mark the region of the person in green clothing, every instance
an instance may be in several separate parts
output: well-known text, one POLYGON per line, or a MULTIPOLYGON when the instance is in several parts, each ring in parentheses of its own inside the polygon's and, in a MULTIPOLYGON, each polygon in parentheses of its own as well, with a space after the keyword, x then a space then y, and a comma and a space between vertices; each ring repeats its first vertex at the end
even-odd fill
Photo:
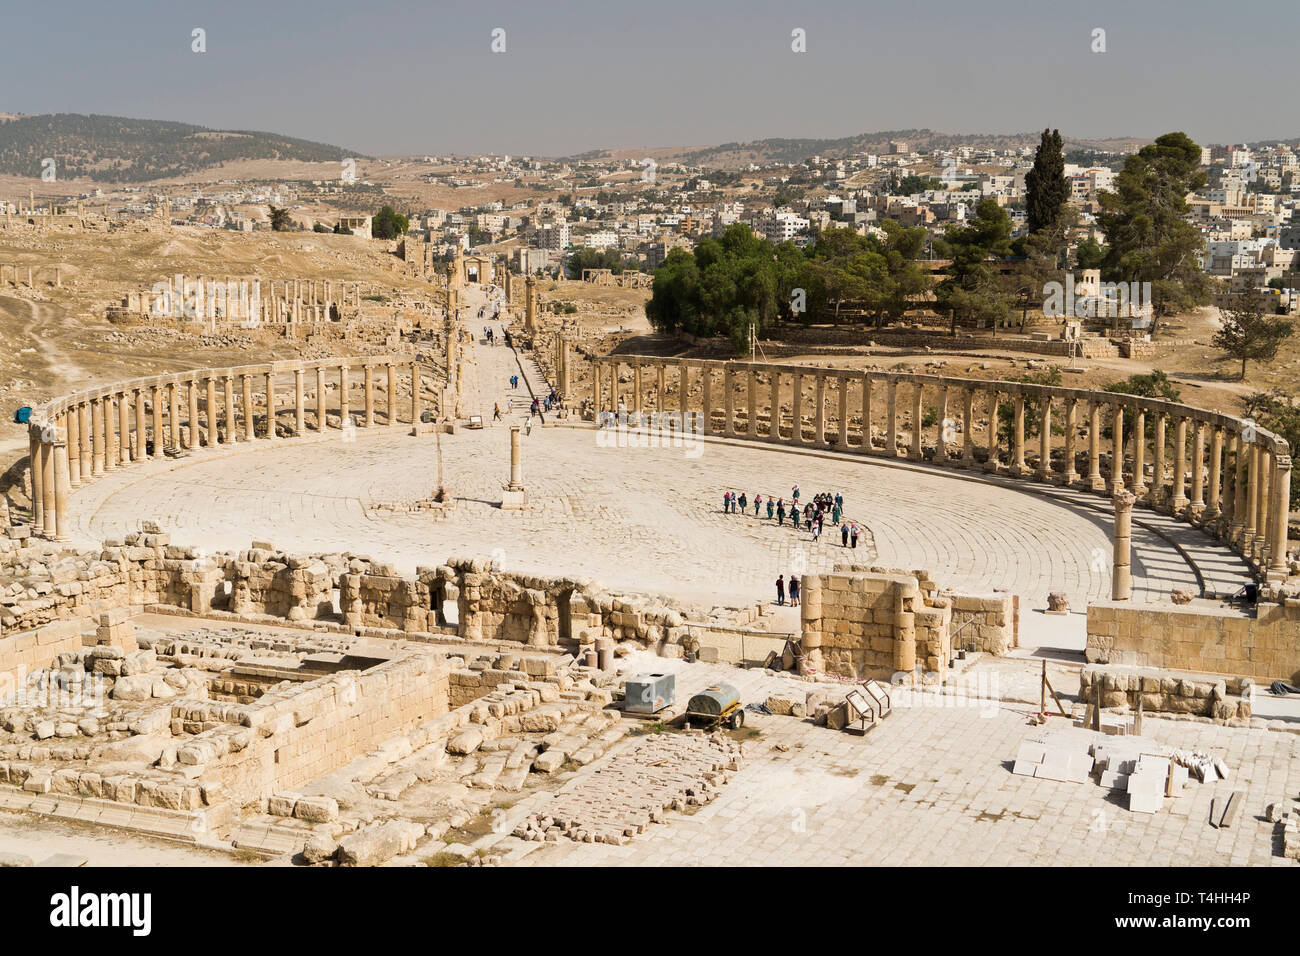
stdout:
POLYGON ((843 498, 842 494, 837 492, 835 496, 835 505, 838 509, 842 511, 843 507, 843 498))
POLYGON ((773 516, 775 508, 774 504, 770 496, 767 501, 767 519, 771 520, 773 516))
POLYGON ((800 519, 800 511, 796 504, 791 510, 791 517, 794 528, 798 531, 800 519))
POLYGON ((785 517, 785 508, 783 499, 778 501, 776 511, 779 525, 783 525, 785 517))
POLYGON ((832 508, 832 524, 837 525, 840 523, 841 507, 838 503, 832 508))
POLYGON ((747 509, 748 502, 746 494, 742 492, 739 497, 738 501, 739 507, 739 513, 744 514, 747 509))

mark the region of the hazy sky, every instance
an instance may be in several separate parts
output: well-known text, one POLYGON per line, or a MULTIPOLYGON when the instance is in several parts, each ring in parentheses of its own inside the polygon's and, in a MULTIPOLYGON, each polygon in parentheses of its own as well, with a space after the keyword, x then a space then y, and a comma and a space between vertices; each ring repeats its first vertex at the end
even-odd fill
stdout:
POLYGON ((5 41, 0 63, 0 111, 100 113, 285 133, 373 154, 488 151, 558 155, 594 148, 713 144, 767 137, 832 137, 877 130, 926 127, 947 132, 1022 132, 1051 126, 1078 137, 1147 136, 1181 128, 1203 144, 1300 136, 1300 89, 1292 80, 1300 0, 1256 0, 1237 4, 1199 0, 928 0, 826 0, 804 3, 757 0, 626 0, 342 2, 73 0, 58 5, 10 0, 0 21, 5 41), (207 53, 191 53, 191 30, 206 29, 207 53), (806 30, 807 53, 791 52, 791 30, 806 30), (1106 53, 1091 52, 1093 28, 1106 30, 1106 53), (493 28, 505 29, 506 52, 491 52, 493 28))

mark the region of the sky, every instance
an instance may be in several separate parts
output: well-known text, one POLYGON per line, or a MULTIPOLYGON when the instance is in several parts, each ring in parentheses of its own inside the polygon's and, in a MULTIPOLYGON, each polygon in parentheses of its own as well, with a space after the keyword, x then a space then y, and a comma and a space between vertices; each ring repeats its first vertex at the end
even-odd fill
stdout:
POLYGON ((478 153, 568 155, 591 149, 710 145, 770 137, 840 137, 868 131, 919 128, 955 133, 1020 133, 1052 127, 1076 138, 1151 137, 1179 128, 1203 144, 1300 137, 1300 88, 1290 80, 1300 9, 1298 0, 1258 0, 1236 5, 1204 0, 926 0, 824 0, 804 3, 761 0, 556 0, 552 2, 320 0, 69 1, 58 5, 4 0, 0 13, 5 42, 0 62, 0 113, 95 113, 177 121, 214 128, 263 130, 324 142, 371 155, 478 153), (205 31, 206 52, 193 52, 195 29, 205 31), (1093 52, 1097 29, 1104 30, 1105 52, 1093 52), (795 30, 803 31, 805 52, 793 51, 795 30))

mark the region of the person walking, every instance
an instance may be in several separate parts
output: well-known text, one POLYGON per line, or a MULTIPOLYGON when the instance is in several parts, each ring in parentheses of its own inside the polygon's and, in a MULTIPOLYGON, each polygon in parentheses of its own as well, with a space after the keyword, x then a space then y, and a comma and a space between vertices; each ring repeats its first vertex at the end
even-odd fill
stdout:
POLYGON ((730 497, 730 492, 724 492, 723 501, 723 505, 724 513, 729 513, 730 497))
POLYGON ((769 497, 766 504, 766 514, 768 521, 773 518, 775 506, 773 500, 769 497))
POLYGON ((849 534, 850 530, 847 521, 841 527, 842 546, 847 547, 848 545, 849 534))
POLYGON ((794 529, 798 530, 800 522, 800 512, 797 506, 792 506, 790 513, 794 529))
POLYGON ((502 420, 501 410, 500 412, 499 404, 494 403, 494 414, 493 418, 494 422, 502 420))
POLYGON ((759 516, 760 508, 762 502, 762 498, 761 493, 756 493, 754 500, 755 516, 759 516))
POLYGON ((831 516, 832 524, 837 525, 840 523, 841 509, 838 504, 832 508, 831 516))
POLYGON ((778 605, 785 605, 785 590, 784 577, 780 574, 776 580, 777 602, 778 605))
POLYGON ((843 509, 843 498, 842 494, 837 492, 835 496, 834 502, 836 507, 842 511, 843 509))
POLYGON ((796 507, 797 507, 800 495, 799 487, 796 483, 792 488, 792 499, 796 507))
POLYGON ((856 522, 852 524, 850 533, 851 543, 851 548, 856 549, 859 533, 859 529, 856 522))
POLYGON ((812 529, 812 539, 814 543, 818 541, 822 530, 822 521, 821 523, 820 515, 812 524, 811 531, 812 529))
POLYGON ((747 509, 748 501, 746 494, 741 492, 738 501, 740 514, 744 514, 747 509))
POLYGON ((798 577, 792 574, 789 583, 789 593, 791 606, 795 607, 799 607, 800 586, 798 577))
POLYGON ((778 501, 776 512, 777 511, 778 522, 779 526, 783 526, 786 513, 783 499, 778 501))

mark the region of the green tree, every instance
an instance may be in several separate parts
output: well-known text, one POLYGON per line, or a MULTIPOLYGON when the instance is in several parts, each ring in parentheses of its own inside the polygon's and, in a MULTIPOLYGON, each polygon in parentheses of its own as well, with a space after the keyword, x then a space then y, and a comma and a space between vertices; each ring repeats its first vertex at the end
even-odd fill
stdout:
POLYGON ((894 195, 911 195, 923 192, 941 190, 945 188, 942 180, 932 177, 924 177, 914 174, 909 174, 891 182, 890 193, 894 195))
POLYGON ((1069 188, 1065 179, 1062 140, 1059 130, 1043 129, 1032 169, 1025 176, 1027 226, 1031 235, 1055 224, 1062 212, 1069 197, 1069 188))
POLYGON ((1007 316, 1008 302, 999 271, 998 261, 1011 253, 1011 221, 1005 210, 991 197, 980 202, 973 217, 966 226, 950 229, 943 239, 935 242, 935 250, 941 256, 951 258, 953 262, 945 269, 947 277, 935 288, 936 310, 950 314, 950 332, 955 336, 957 321, 981 320, 995 323, 1007 316))
POLYGON ((293 227, 293 222, 287 209, 268 205, 269 216, 272 230, 277 232, 286 231, 292 231, 293 227))
POLYGON ((1211 344, 1241 362, 1240 379, 1245 379, 1248 360, 1267 362, 1275 358, 1282 342, 1293 334, 1294 326, 1286 317, 1270 318, 1265 311, 1265 298, 1256 290, 1252 289, 1240 295, 1235 307, 1221 310, 1222 326, 1214 335, 1211 344))
POLYGON ((1096 239, 1090 236, 1079 242, 1076 248, 1076 262, 1078 270, 1095 269, 1100 269, 1105 258, 1107 250, 1098 243, 1096 239))
POLYGON ((1200 168, 1200 147, 1181 131, 1164 134, 1129 158, 1116 178, 1116 191, 1099 193, 1102 211, 1097 218, 1109 244, 1101 266, 1104 281, 1151 282, 1153 320, 1210 302, 1212 288, 1209 280, 1199 268, 1198 255, 1204 245, 1200 232, 1186 219, 1189 208, 1185 197, 1206 184, 1207 176, 1200 168))
POLYGON ((405 235, 409 227, 409 218, 399 213, 390 205, 385 205, 373 216, 371 230, 373 239, 393 239, 405 235))
POLYGON ((583 248, 570 253, 566 263, 566 272, 570 279, 580 280, 584 269, 610 269, 613 275, 618 275, 628 269, 636 269, 636 263, 625 258, 618 250, 612 249, 602 250, 583 248))
MULTIPOLYGON (((1104 386, 1103 390, 1112 393, 1159 399, 1172 402, 1179 402, 1180 394, 1163 370, 1156 370, 1151 373, 1134 375, 1124 380, 1104 386)), ((1136 412, 1126 407, 1124 411, 1124 435, 1132 435, 1136 425, 1136 412)), ((1108 421, 1103 427, 1103 436, 1109 439, 1114 428, 1108 421)), ((1154 436, 1155 421, 1152 417, 1146 424, 1146 431, 1154 436)))

